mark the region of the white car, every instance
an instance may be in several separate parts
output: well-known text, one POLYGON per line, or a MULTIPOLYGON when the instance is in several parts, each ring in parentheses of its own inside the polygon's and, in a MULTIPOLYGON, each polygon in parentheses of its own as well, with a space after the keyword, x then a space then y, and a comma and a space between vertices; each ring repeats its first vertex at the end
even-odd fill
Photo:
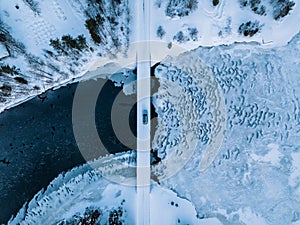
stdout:
POLYGON ((147 110, 143 110, 143 123, 144 125, 148 124, 148 111, 147 110))

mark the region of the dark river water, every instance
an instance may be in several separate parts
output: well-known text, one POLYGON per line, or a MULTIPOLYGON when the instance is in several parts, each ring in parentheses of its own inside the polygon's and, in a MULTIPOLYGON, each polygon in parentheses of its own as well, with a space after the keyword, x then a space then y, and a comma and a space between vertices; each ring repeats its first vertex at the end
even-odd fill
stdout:
MULTIPOLYGON (((41 188, 46 187, 59 174, 85 162, 77 146, 74 136, 72 126, 72 104, 77 84, 71 84, 54 91, 51 90, 42 95, 0 114, 0 223, 6 223, 12 215, 17 213, 24 203, 32 198, 41 188)), ((111 107, 115 98, 119 94, 124 95, 121 87, 115 87, 111 81, 103 80, 105 84, 98 98, 95 117, 99 137, 106 148, 113 150, 112 153, 130 150, 118 141, 113 131, 110 118, 111 112, 111 107)), ((133 107, 129 117, 129 122, 132 130, 136 135, 136 107, 133 107)), ((124 96, 129 105, 134 103, 136 99, 135 95, 124 96)))
MULTIPOLYGON (((14 108, 7 110, 0 114, 0 224, 7 223, 11 216, 16 214, 26 201, 31 200, 36 193, 43 188, 47 187, 50 182, 62 172, 67 171, 86 162, 78 148, 74 135, 72 124, 72 109, 74 96, 78 83, 73 83, 54 91, 50 90, 43 94, 14 108)), ((122 152, 135 149, 136 143, 135 137, 131 144, 131 148, 124 145, 119 141, 115 134, 111 121, 112 104, 116 105, 115 100, 117 96, 122 101, 116 106, 120 113, 130 111, 128 118, 128 122, 132 133, 136 136, 136 95, 124 95, 122 91, 122 87, 117 87, 109 80, 98 79, 97 81, 87 81, 90 82, 102 82, 104 86, 99 94, 95 110, 95 123, 97 128, 98 136, 105 148, 111 153, 122 152)), ((158 64, 151 67, 151 74, 153 82, 152 90, 152 94, 158 91, 159 83, 155 78, 154 71, 158 64)), ((153 140, 157 124, 157 120, 151 120, 151 137, 153 140)), ((160 161, 156 153, 151 153, 151 163, 154 164, 160 161)), ((151 104, 151 119, 158 117, 152 104, 151 104)), ((136 75, 136 68, 132 73, 136 75)))

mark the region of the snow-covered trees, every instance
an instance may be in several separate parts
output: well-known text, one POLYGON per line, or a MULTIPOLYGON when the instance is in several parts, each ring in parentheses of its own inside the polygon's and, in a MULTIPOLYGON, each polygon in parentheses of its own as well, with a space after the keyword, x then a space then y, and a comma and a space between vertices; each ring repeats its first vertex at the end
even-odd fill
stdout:
POLYGON ((240 5, 243 9, 243 7, 247 7, 249 6, 254 13, 260 15, 266 15, 266 6, 263 4, 262 4, 261 0, 239 0, 240 5))
POLYGON ((12 89, 12 87, 6 84, 3 84, 0 88, 0 101, 2 101, 1 98, 3 96, 10 96, 12 89))
POLYGON ((39 3, 37 1, 33 0, 23 0, 23 1, 31 10, 37 14, 40 14, 41 12, 41 8, 40 10, 39 3))
POLYGON ((77 51, 82 51, 88 47, 87 45, 86 38, 82 35, 77 36, 79 37, 74 38, 69 35, 66 35, 62 36, 61 40, 57 39, 53 40, 52 38, 50 41, 50 45, 61 55, 69 55, 69 53, 74 53, 74 51, 79 50, 77 51))
POLYGON ((163 27, 160 25, 157 29, 156 36, 157 34, 157 38, 158 36, 161 40, 163 38, 166 33, 163 27))
POLYGON ((101 38, 99 34, 98 33, 99 27, 102 25, 101 20, 96 20, 92 18, 88 19, 87 19, 85 23, 86 28, 88 29, 91 36, 91 37, 96 44, 100 44, 101 42, 101 38))
POLYGON ((272 6, 273 6, 273 16, 275 20, 279 20, 279 19, 284 17, 288 15, 289 13, 293 8, 295 4, 293 1, 287 0, 276 0, 274 1, 270 1, 272 6))
POLYGON ((100 218, 102 215, 103 214, 101 210, 97 209, 95 209, 87 208, 83 215, 77 214, 79 215, 74 215, 73 218, 67 221, 63 221, 58 224, 59 225, 69 225, 86 224, 93 225, 100 224, 99 222, 100 218))
POLYGON ((196 0, 169 0, 166 10, 166 15, 172 18, 176 17, 180 17, 187 16, 193 11, 197 9, 198 5, 198 1, 196 0))
POLYGON ((109 213, 109 225, 120 225, 124 224, 122 222, 123 211, 121 207, 119 207, 118 210, 114 210, 109 213))
POLYGON ((293 8, 295 4, 293 1, 289 0, 271 0, 267 1, 257 0, 239 0, 240 5, 242 8, 249 7, 255 14, 262 15, 267 15, 267 11, 271 12, 274 19, 274 20, 278 20, 288 15, 289 13, 293 8))
POLYGON ((239 33, 245 35, 243 36, 247 36, 252 37, 253 36, 260 31, 262 26, 260 25, 258 21, 249 21, 245 23, 243 23, 239 26, 238 31, 239 33))
POLYGON ((73 215, 71 219, 64 221, 59 222, 58 225, 76 225, 80 224, 85 225, 98 225, 102 224, 113 225, 122 225, 124 221, 123 218, 123 209, 119 206, 118 209, 113 209, 110 211, 106 212, 101 210, 101 209, 94 207, 89 207, 87 208, 86 208, 84 213, 80 214, 80 213, 73 215))
POLYGON ((196 27, 194 27, 184 26, 182 30, 181 30, 176 34, 174 35, 173 40, 178 42, 179 43, 183 43, 189 41, 197 41, 198 39, 198 33, 199 33, 196 27))
POLYGON ((128 0, 114 0, 110 1, 94 0, 88 0, 88 7, 84 10, 88 20, 85 21, 85 25, 89 32, 94 43, 98 45, 102 45, 106 48, 110 50, 115 49, 122 47, 127 46, 129 41, 129 29, 128 25, 129 21, 129 17, 128 0))
POLYGON ((15 67, 17 66, 13 66, 5 65, 0 64, 0 76, 5 74, 12 75, 18 75, 20 72, 20 70, 15 67))

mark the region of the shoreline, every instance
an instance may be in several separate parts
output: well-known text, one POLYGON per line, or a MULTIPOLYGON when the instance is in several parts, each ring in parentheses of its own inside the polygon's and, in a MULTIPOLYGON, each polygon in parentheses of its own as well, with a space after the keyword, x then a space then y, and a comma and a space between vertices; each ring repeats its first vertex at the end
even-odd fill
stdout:
MULTIPOLYGON (((26 201, 32 199, 35 194, 43 188, 47 187, 50 182, 61 173, 86 162, 83 158, 78 148, 73 134, 72 123, 72 109, 73 97, 78 83, 72 83, 54 90, 50 90, 0 114, 0 133, 1 137, 0 156, 0 191, 4 194, 0 196, 0 205, 7 206, 1 210, 0 221, 8 221, 10 217, 18 211, 26 201)), ((109 153, 115 153, 129 150, 115 139, 111 124, 111 120, 107 119, 109 115, 110 111, 109 105, 114 101, 114 97, 122 91, 122 87, 117 87, 109 80, 103 80, 106 84, 98 98, 96 110, 96 123, 99 136, 105 141, 105 147, 108 149, 121 149, 109 153)), ((133 112, 131 117, 135 117, 133 112)), ((130 119, 131 122, 135 120, 130 119)))

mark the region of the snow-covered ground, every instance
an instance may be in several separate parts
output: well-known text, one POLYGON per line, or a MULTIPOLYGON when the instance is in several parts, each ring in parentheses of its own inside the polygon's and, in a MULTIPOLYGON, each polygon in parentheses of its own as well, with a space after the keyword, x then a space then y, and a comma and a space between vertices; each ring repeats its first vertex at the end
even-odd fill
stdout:
POLYGON ((64 0, 60 1, 56 0, 46 1, 24 0, 4 1, 0 1, 0 32, 1 36, 0 53, 0 86, 10 87, 10 91, 4 93, 0 92, 0 112, 29 99, 51 88, 56 88, 70 82, 86 73, 89 69, 91 64, 97 55, 103 55, 107 53, 113 54, 116 50, 124 53, 127 48, 129 40, 129 29, 128 25, 130 18, 127 0, 120 1, 120 3, 98 3, 94 0, 64 0), (87 23, 90 19, 90 26, 94 26, 98 42, 95 42, 87 28, 87 23), (93 18, 99 20, 98 15, 102 16, 101 24, 93 25, 93 18), (51 40, 59 40, 61 45, 55 48, 51 43, 51 40), (4 48, 5 46, 9 49, 10 57, 2 58, 8 54, 4 48), (24 82, 18 82, 17 77, 22 77, 24 82), (9 70, 4 70, 2 66, 9 66, 9 70), (68 38, 66 42, 63 41, 64 36, 68 38), (83 38, 79 41, 79 37, 83 38))
POLYGON ((168 43, 176 43, 181 45, 188 49, 193 49, 199 46, 215 46, 225 44, 231 44, 235 42, 247 42, 256 41, 266 47, 272 47, 285 45, 291 38, 299 32, 300 28, 299 20, 300 10, 300 6, 299 1, 295 1, 295 5, 288 15, 275 21, 273 14, 274 8, 266 1, 255 1, 266 5, 266 15, 260 15, 253 12, 250 8, 249 3, 247 7, 241 7, 239 0, 224 0, 214 1, 210 0, 196 1, 191 1, 187 0, 177 1, 172 5, 170 0, 155 0, 151 10, 152 14, 151 40, 162 40, 168 43), (242 35, 238 32, 240 25, 249 21, 258 21, 262 29, 251 37, 242 35), (174 37, 181 31, 183 35, 179 43, 174 37), (189 15, 181 15, 180 12, 182 12, 187 8, 189 15), (188 4, 195 4, 195 10, 190 10, 188 4), (219 2, 215 7, 213 2, 219 2), (166 13, 169 8, 172 13, 166 13))
MULTIPOLYGON (((193 202, 199 216, 206 218, 217 218, 224 224, 267 224, 274 225, 295 224, 299 223, 300 202, 299 187, 299 152, 300 148, 299 135, 300 128, 299 99, 299 76, 300 72, 299 59, 300 36, 298 33, 287 46, 270 49, 265 49, 257 44, 235 44, 230 46, 208 47, 201 47, 194 51, 203 63, 211 68, 215 78, 222 89, 227 116, 224 140, 215 160, 211 166, 205 171, 201 171, 202 156, 206 152, 205 148, 198 147, 183 169, 169 179, 161 182, 161 186, 169 188, 193 202)), ((183 139, 176 130, 184 130, 187 123, 181 121, 174 123, 185 108, 180 101, 182 94, 164 95, 158 108, 158 116, 164 122, 159 124, 170 130, 166 135, 162 135, 156 143, 160 143, 159 150, 166 154, 164 157, 168 158, 168 151, 177 149, 183 139)), ((174 81, 181 87, 186 85, 192 87, 192 83, 185 83, 183 76, 179 76, 182 72, 179 68, 169 67, 163 61, 157 69, 158 77, 162 73, 170 80, 174 81), (162 68, 166 71, 162 72, 162 68)), ((158 95, 174 89, 164 85, 158 95)), ((201 94, 192 94, 192 96, 201 96, 201 94)), ((209 126, 202 126, 203 131, 209 126)), ((185 90, 194 90, 189 87, 185 90)), ((201 121, 205 122, 205 116, 201 121)), ((208 139, 213 138, 209 134, 208 139)))
MULTIPOLYGON (((136 191, 134 186, 124 186, 111 183, 101 176, 101 173, 91 169, 88 165, 83 165, 61 175, 52 182, 45 191, 40 191, 29 204, 25 204, 16 217, 12 219, 7 223, 11 225, 18 224, 30 225, 41 224, 72 224, 72 221, 81 221, 77 218, 86 218, 83 214, 90 215, 97 210, 100 214, 96 214, 95 219, 96 224, 120 224, 109 222, 113 219, 112 212, 116 212, 118 217, 117 221, 124 225, 131 225, 135 223, 136 218, 136 205, 134 200, 136 199, 136 191)), ((195 209, 191 202, 181 198, 175 193, 168 189, 162 188, 156 184, 151 185, 150 203, 151 213, 151 225, 163 224, 164 225, 184 224, 205 225, 222 225, 217 219, 209 219, 201 220, 197 218, 197 214, 195 209)), ((93 163, 101 166, 101 160, 98 162, 93 163)))
MULTIPOLYGON (((152 167, 153 176, 160 184, 153 184, 151 192, 151 223, 164 225, 182 223, 196 224, 267 225, 300 225, 300 168, 299 164, 300 150, 299 134, 300 130, 300 32, 299 17, 300 6, 298 0, 288 15, 277 20, 273 18, 273 8, 267 2, 267 15, 258 15, 248 7, 241 7, 239 1, 220 0, 216 6, 212 6, 212 1, 199 1, 194 10, 183 16, 165 16, 169 0, 158 0, 152 3, 151 39, 164 41, 166 46, 172 49, 175 44, 187 49, 196 49, 179 57, 192 56, 181 67, 174 58, 164 59, 156 69, 155 75, 160 79, 161 85, 154 99, 159 121, 158 132, 153 144, 164 162, 152 167), (238 33, 240 25, 249 21, 258 21, 262 29, 251 37, 238 33), (201 77, 207 78, 207 83, 200 83, 199 74, 210 75, 201 77), (156 35, 160 25, 160 30, 161 38, 156 35), (207 85, 216 83, 219 87, 207 85), (199 57, 194 61, 195 54, 199 57)), ((96 55, 109 50, 111 41, 92 52, 89 48, 70 64, 69 69, 76 63, 74 74, 64 67, 67 57, 61 57, 57 60, 46 58, 42 49, 49 49, 49 38, 59 38, 66 33, 75 36, 82 34, 89 36, 83 24, 86 18, 83 11, 87 6, 81 1, 40 1, 39 10, 33 13, 23 1, 0 1, 1 19, 16 41, 13 45, 17 58, 6 58, 0 63, 14 65, 22 71, 18 75, 24 75, 29 84, 17 85, 12 74, 0 77, 3 95, 6 102, 1 102, 0 111, 18 103, 51 87, 57 87, 75 77, 79 77, 90 68, 96 69, 102 58, 96 55), (29 53, 39 56, 46 62, 43 74, 30 73, 28 58, 29 53), (54 67, 48 68, 51 62, 60 69, 55 73, 54 67), (23 44, 26 48, 26 55, 23 51, 23 44)), ((91 210, 99 209, 103 214, 103 220, 108 218, 115 209, 125 224, 132 224, 135 218, 133 201, 135 188, 112 184, 86 165, 59 176, 45 192, 41 191, 28 205, 24 207, 11 223, 16 225, 19 220, 24 224, 50 224, 46 221, 64 222, 83 215, 87 208, 91 210), (122 208, 122 217, 118 211, 118 207, 122 208)), ((116 157, 127 159, 129 153, 122 156, 113 156, 101 159, 105 164, 100 170, 102 175, 111 177, 110 159, 116 157)), ((102 67, 102 73, 108 74, 116 68, 102 67)), ((127 43, 128 34, 119 35, 123 43, 127 43)), ((3 47, 0 52, 3 57, 8 54, 3 47)), ((121 79, 115 75, 111 78, 121 83, 121 79)), ((137 32, 133 30, 131 38, 132 41, 137 32)), ((99 75, 101 69, 89 75, 99 75)), ((89 38, 89 46, 96 47, 89 38)), ((131 7, 135 0, 128 3, 131 7)), ((126 20, 126 12, 122 21, 126 20)), ((117 175, 113 180, 120 179, 117 175)))
MULTIPOLYGON (((109 51, 126 51, 130 41, 135 42, 138 32, 134 28, 138 26, 132 18, 136 17, 134 9, 135 0, 122 0, 120 5, 114 13, 111 9, 112 4, 108 2, 100 10, 94 0, 52 0, 48 1, 44 0, 36 1, 21 0, 7 1, 1 0, 0 5, 0 21, 1 33, 10 33, 11 57, 0 60, 0 66, 5 65, 15 66, 18 72, 13 74, 7 73, 0 77, 0 84, 10 86, 12 90, 0 96, 0 111, 12 107, 37 95, 50 88, 55 88, 70 82, 75 78, 83 76, 99 58, 97 56, 102 55, 109 51), (70 35, 74 38, 80 35, 85 36, 88 47, 73 57, 57 56, 56 52, 50 45, 50 39, 60 38, 64 35, 70 35), (88 18, 96 17, 99 13, 104 15, 104 21, 101 30, 101 44, 97 45, 93 42, 85 23, 88 18), (21 83, 15 80, 16 76, 24 78, 28 84, 21 83), (92 12, 87 15, 86 11, 92 12)), ((239 42, 249 42, 256 41, 266 48, 285 45, 300 29, 299 20, 300 4, 296 3, 285 17, 275 20, 273 15, 276 7, 267 2, 263 2, 267 15, 260 15, 251 10, 250 6, 242 7, 240 1, 219 0, 215 7, 212 0, 198 1, 189 1, 196 6, 194 10, 189 10, 188 16, 171 16, 166 11, 170 0, 157 0, 151 2, 151 24, 150 31, 152 40, 163 40, 170 48, 172 44, 178 44, 187 49, 193 49, 199 46, 214 46, 239 42), (240 25, 249 21, 254 23, 257 21, 261 30, 252 37, 246 37, 238 32, 240 25), (161 26, 160 36, 156 33, 161 26)), ((6 50, 0 45, 0 57, 8 54, 6 50)), ((183 8, 180 4, 172 10, 181 12, 183 8)), ((181 2, 190 2, 186 0, 181 2)))

